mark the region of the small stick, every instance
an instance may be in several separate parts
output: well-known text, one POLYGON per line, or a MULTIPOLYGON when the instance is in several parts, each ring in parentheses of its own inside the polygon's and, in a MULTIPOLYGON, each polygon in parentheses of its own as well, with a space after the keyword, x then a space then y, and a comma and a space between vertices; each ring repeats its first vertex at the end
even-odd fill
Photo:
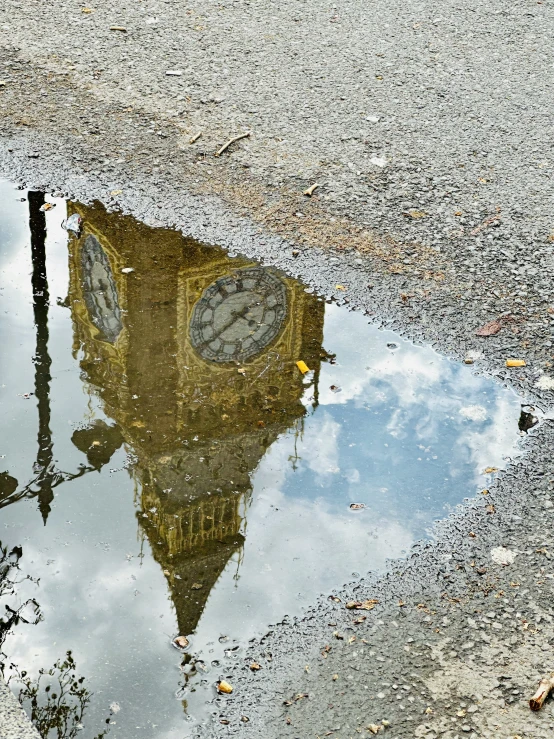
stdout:
POLYGON ((306 196, 311 197, 316 189, 320 187, 319 183, 315 183, 305 190, 303 194, 306 196))
POLYGON ((124 27, 120 26, 113 26, 109 28, 112 31, 118 31, 125 32, 128 30, 124 27))
POLYGON ((202 136, 202 132, 199 132, 193 136, 189 141, 189 144, 193 144, 202 136))
POLYGON ((547 697, 554 688, 554 672, 550 678, 543 678, 540 683, 536 692, 529 701, 530 708, 534 711, 539 711, 547 697))
POLYGON ((237 136, 231 139, 216 152, 214 156, 218 157, 227 150, 230 145, 239 140, 250 136, 250 132, 248 132, 237 136))

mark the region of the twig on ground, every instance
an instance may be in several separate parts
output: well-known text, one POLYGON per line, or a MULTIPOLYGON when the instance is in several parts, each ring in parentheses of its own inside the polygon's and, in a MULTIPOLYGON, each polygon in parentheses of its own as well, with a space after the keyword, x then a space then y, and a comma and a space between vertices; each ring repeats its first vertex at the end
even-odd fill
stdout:
POLYGON ((227 150, 230 145, 237 141, 250 136, 250 132, 246 132, 248 133, 241 134, 231 139, 225 144, 216 152, 214 156, 218 157, 227 150))
POLYGON ((202 136, 202 132, 199 132, 193 136, 189 141, 189 144, 193 144, 202 136))
POLYGON ((315 183, 305 190, 303 194, 306 196, 311 197, 316 189, 320 187, 319 183, 315 183))

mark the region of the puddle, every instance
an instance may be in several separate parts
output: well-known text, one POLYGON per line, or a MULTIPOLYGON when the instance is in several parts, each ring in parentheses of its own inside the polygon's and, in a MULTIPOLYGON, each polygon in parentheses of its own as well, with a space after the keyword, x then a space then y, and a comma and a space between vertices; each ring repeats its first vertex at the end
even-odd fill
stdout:
POLYGON ((520 405, 516 394, 473 371, 369 324, 363 316, 324 302, 294 280, 257 264, 104 211, 48 197, 54 208, 41 212, 41 197, 0 182, 1 358, 0 540, 5 548, 22 547, 21 576, 30 575, 7 600, 14 607, 33 597, 40 606, 41 621, 14 627, 2 646, 8 660, 35 677, 70 651, 90 694, 79 735, 91 739, 104 729, 108 714, 119 739, 159 736, 182 739, 190 722, 209 715, 214 682, 225 675, 225 660, 241 658, 241 645, 287 614, 297 615, 317 597, 406 553, 414 541, 428 535, 433 522, 490 482, 486 468, 501 468, 518 450, 520 405), (82 236, 68 235, 61 222, 76 212, 84 219, 82 236), (170 644, 178 634, 191 640, 184 659, 170 644), (310 370, 303 376, 296 363, 302 359, 310 370))

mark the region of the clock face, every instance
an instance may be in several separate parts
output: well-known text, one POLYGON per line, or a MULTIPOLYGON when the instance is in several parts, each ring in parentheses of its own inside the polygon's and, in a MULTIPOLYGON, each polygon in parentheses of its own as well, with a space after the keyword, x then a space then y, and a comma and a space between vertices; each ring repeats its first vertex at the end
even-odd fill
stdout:
POLYGON ((100 331, 107 342, 115 343, 122 329, 121 311, 119 306, 117 290, 109 261, 97 238, 90 233, 86 238, 83 245, 81 255, 84 300, 91 320, 100 331))
POLYGON ((283 282, 276 276, 264 268, 256 267, 238 270, 234 273, 220 278, 205 290, 193 311, 190 328, 191 343, 196 350, 204 359, 216 362, 241 362, 261 352, 280 333, 287 310, 287 291, 283 282))

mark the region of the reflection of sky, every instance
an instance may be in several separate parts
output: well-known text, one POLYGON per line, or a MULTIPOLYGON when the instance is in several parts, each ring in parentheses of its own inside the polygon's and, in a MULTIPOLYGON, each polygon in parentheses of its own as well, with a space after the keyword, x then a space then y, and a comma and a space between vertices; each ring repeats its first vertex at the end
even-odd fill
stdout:
MULTIPOLYGON (((399 557, 440 517, 487 481, 481 473, 487 466, 502 467, 504 456, 516 453, 518 402, 512 392, 473 374, 471 368, 447 361, 428 348, 417 347, 371 325, 362 316, 329 306, 325 318, 325 349, 338 355, 336 364, 323 364, 319 382, 319 406, 315 411, 307 400, 308 416, 273 444, 252 475, 253 492, 247 505, 244 552, 230 560, 211 594, 191 644, 208 663, 222 655, 219 635, 245 641, 287 613, 295 614, 321 594, 366 571, 384 569, 387 558, 399 557), (364 510, 351 511, 351 502, 364 503, 364 510)), ((6 645, 10 655, 33 672, 73 649, 78 668, 95 694, 83 737, 93 737, 100 729, 110 703, 118 701, 117 737, 182 737, 186 732, 185 713, 176 696, 179 656, 168 644, 177 624, 163 573, 137 532, 134 480, 123 468, 124 450, 120 450, 105 469, 59 487, 46 528, 31 500, 0 510, 0 539, 8 546, 23 545, 23 570, 42 580, 32 591, 40 603, 45 617, 41 625, 21 627, 6 645)), ((34 336, 30 279, 31 266, 27 230, 27 203, 16 202, 24 194, 4 184, 0 189, 0 216, 2 285, 0 307, 2 350, 0 388, 4 411, 0 420, 0 466, 24 484, 31 476, 36 450, 36 400, 20 397, 33 389, 34 336)), ((52 355, 52 424, 55 458, 62 469, 74 471, 85 458, 69 441, 75 425, 102 416, 99 400, 89 395, 72 354, 71 312, 55 304, 67 291, 67 236, 59 227, 66 207, 61 202, 48 214, 48 273, 51 295, 49 348, 52 355)), ((200 691, 186 695, 194 715, 202 714, 208 692, 200 691)), ((208 682, 221 675, 213 667, 208 682)))

